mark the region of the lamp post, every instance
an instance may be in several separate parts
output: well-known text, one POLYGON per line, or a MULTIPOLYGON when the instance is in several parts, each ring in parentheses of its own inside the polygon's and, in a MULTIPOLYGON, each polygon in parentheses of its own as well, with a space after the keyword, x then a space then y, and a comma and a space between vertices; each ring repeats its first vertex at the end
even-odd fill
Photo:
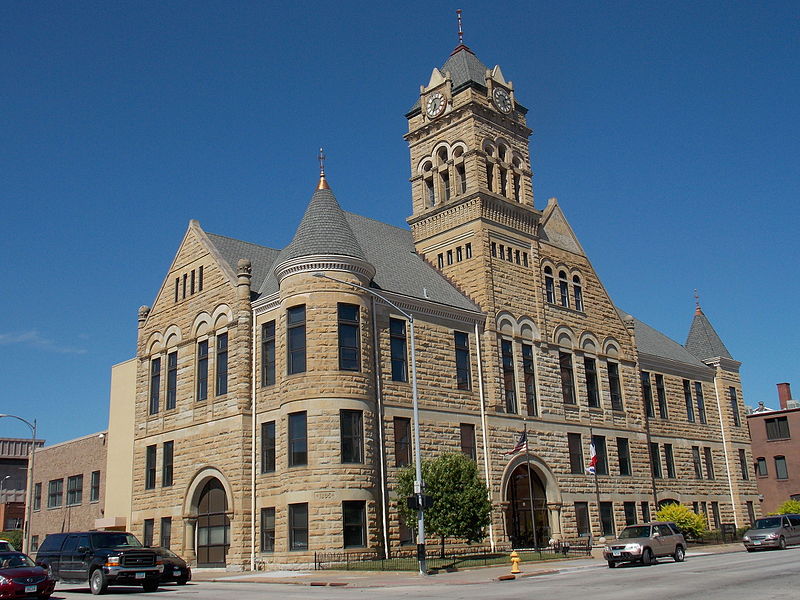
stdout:
POLYGON ((29 459, 28 480, 28 491, 26 505, 26 514, 24 526, 24 552, 30 552, 30 523, 33 498, 33 487, 34 467, 36 440, 36 433, 37 429, 36 420, 35 418, 32 423, 21 417, 9 414, 0 414, 0 418, 7 417, 16 419, 24 423, 31 429, 32 435, 32 442, 29 459))
POLYGON ((419 566, 419 573, 427 576, 427 571, 425 551, 425 539, 423 497, 424 485, 422 477, 420 446, 420 435, 416 365, 414 318, 412 314, 404 310, 380 293, 359 284, 338 279, 327 275, 321 272, 314 272, 313 277, 323 278, 356 288, 381 299, 403 315, 408 320, 411 346, 412 403, 414 428, 414 451, 415 473, 414 491, 417 501, 417 520, 418 524, 417 547, 417 555, 419 566))

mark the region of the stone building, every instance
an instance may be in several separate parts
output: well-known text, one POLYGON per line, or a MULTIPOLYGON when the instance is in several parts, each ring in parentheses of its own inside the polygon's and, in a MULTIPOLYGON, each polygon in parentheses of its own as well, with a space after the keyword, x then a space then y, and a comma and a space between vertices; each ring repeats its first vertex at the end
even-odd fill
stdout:
POLYGON ((417 367, 422 458, 458 450, 473 456, 490 489, 494 509, 486 544, 504 548, 588 535, 612 535, 627 523, 649 519, 661 502, 679 501, 707 514, 712 528, 723 522, 748 523, 758 494, 746 467, 752 462, 738 367, 698 306, 686 345, 680 345, 614 305, 555 198, 539 208, 534 201, 527 110, 499 67, 488 69, 468 47, 459 45, 440 69, 435 69, 407 116, 411 182, 409 230, 342 211, 323 173, 291 244, 281 250, 207 232, 192 220, 152 306, 140 308, 135 382, 131 530, 163 538, 195 565, 229 567, 311 562, 315 551, 381 548, 394 554, 413 542, 411 532, 399 522, 394 491, 398 469, 412 461, 412 368, 417 367), (527 430, 530 453, 506 454, 527 430), (596 478, 586 474, 591 439, 597 452, 596 478), (413 316, 416 361, 412 361, 409 314, 413 316))

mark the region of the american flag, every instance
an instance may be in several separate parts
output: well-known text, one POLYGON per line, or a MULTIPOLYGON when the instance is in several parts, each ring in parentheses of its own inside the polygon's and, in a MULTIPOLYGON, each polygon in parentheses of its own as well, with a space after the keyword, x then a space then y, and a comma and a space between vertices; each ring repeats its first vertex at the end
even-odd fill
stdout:
POLYGON ((527 451, 528 447, 527 436, 527 432, 523 431, 520 435, 520 437, 517 443, 510 451, 504 454, 508 455, 514 454, 524 449, 527 451))
POLYGON ((598 460, 596 453, 595 447, 594 440, 591 440, 590 445, 590 457, 589 466, 585 469, 588 474, 596 474, 596 467, 598 460))

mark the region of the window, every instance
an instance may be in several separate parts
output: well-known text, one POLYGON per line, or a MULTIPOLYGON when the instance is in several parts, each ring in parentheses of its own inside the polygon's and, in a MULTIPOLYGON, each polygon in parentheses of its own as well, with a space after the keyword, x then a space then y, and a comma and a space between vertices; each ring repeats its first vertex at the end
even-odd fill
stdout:
POLYGON ((788 418, 785 416, 765 419, 766 432, 768 440, 782 439, 786 439, 790 438, 790 433, 788 423, 788 418))
POLYGON ((646 410, 646 414, 648 418, 652 418, 655 416, 653 403, 652 390, 650 378, 650 373, 642 370, 641 375, 641 383, 643 396, 646 410))
POLYGON ((394 427, 394 442, 395 466, 402 467, 410 464, 411 458, 411 432, 410 419, 403 417, 394 417, 393 421, 394 427))
POLYGON ((179 278, 175 278, 174 301, 178 303, 179 295, 179 288, 180 278, 178 277, 179 278))
POLYGON ((628 438, 617 437, 617 448, 619 464, 619 475, 624 476, 628 476, 632 475, 631 464, 629 442, 628 438))
POLYGON ((529 265, 528 254, 527 252, 523 252, 523 265, 526 267, 530 266, 529 265))
POLYGON ((460 263, 463 259, 463 253, 462 246, 458 246, 456 249, 456 261, 460 263))
POLYGON ((518 202, 520 201, 521 185, 521 178, 519 174, 515 173, 513 175, 514 199, 518 202))
POLYGON ((164 548, 169 549, 171 545, 171 537, 172 521, 171 517, 162 517, 160 524, 160 546, 164 548))
POLYGON ((276 438, 275 421, 263 422, 261 428, 261 473, 265 473, 274 472, 276 467, 276 438))
POLYGON ((445 170, 440 174, 442 186, 443 196, 445 202, 449 201, 451 193, 450 186, 450 181, 448 172, 445 170))
POLYGON ((289 440, 288 467, 300 466, 308 464, 307 443, 307 412, 301 412, 293 413, 288 416, 289 424, 289 440))
POLYGON ((447 261, 447 265, 452 265, 453 263, 453 254, 452 250, 447 250, 446 253, 447 261))
POLYGON ((503 379, 503 384, 506 412, 510 414, 516 414, 517 410, 515 380, 513 350, 513 344, 511 340, 501 339, 501 346, 502 369, 503 379))
POLYGON ((146 447, 146 458, 145 489, 155 489, 156 471, 156 457, 157 445, 151 445, 146 447))
POLYGON ((365 505, 365 501, 344 501, 342 504, 343 522, 343 548, 357 548, 366 546, 365 505))
POLYGON ((559 297, 561 306, 569 308, 569 297, 568 284, 566 278, 566 273, 563 271, 559 271, 559 297))
POLYGON ((47 508, 56 508, 62 506, 63 496, 63 479, 58 479, 49 481, 48 486, 48 497, 47 508))
POLYGON ((465 246, 465 255, 467 259, 473 258, 472 257, 472 247, 471 243, 467 243, 465 246))
POLYGON ((217 336, 216 377, 216 396, 227 394, 228 388, 228 333, 222 333, 217 336))
POLYGON ((575 502, 574 506, 576 519, 577 531, 579 537, 591 537, 591 530, 588 509, 588 502, 575 502))
POLYGON ((535 416, 538 414, 536 393, 533 346, 530 344, 522 343, 522 349, 523 365, 525 398, 526 402, 527 412, 528 416, 535 416))
POLYGON ((457 388, 463 390, 467 390, 471 389, 470 359, 469 348, 469 338, 468 334, 461 332, 454 332, 456 367, 457 388))
POLYGON ((657 443, 651 442, 650 447, 651 473, 654 478, 662 478, 662 473, 660 455, 660 451, 659 447, 657 443))
POLYGON ((572 361, 572 355, 564 352, 559 352, 559 359, 563 402, 566 404, 576 404, 574 385, 572 361))
POLYGON ((466 190, 466 181, 465 168, 463 163, 456 166, 456 173, 458 184, 457 190, 459 194, 463 194, 466 190))
POLYGON ((460 423, 460 438, 461 452, 473 460, 476 460, 476 449, 475 428, 474 424, 460 423))
POLYGON ((699 446, 692 446, 692 457, 694 469, 695 477, 697 479, 702 479, 703 477, 701 459, 700 450, 699 446))
POLYGON ((34 553, 38 551, 39 547, 39 536, 34 534, 31 538, 31 547, 29 551, 30 553, 34 553))
POLYGON ((37 511, 41 509, 41 504, 42 484, 37 482, 34 486, 33 499, 33 510, 37 511))
POLYGON ((198 291, 202 291, 203 289, 203 271, 204 267, 203 266, 199 266, 198 271, 198 291))
POLYGON ((338 303, 338 310, 339 357, 339 370, 360 371, 360 335, 359 306, 354 304, 338 303))
POLYGON ((432 177, 425 179, 425 186, 427 197, 428 207, 433 207, 435 204, 435 195, 433 181, 432 177))
POLYGON ((577 433, 568 433, 568 443, 570 467, 570 473, 582 475, 584 474, 584 463, 581 434, 577 433))
POLYGON ((176 408, 177 395, 177 351, 173 351, 167 355, 167 386, 166 409, 169 410, 176 408))
POLYGON ((597 462, 595 468, 596 475, 609 475, 608 466, 606 442, 605 436, 592 435, 592 442, 594 443, 597 462))
POLYGON ((612 362, 608 362, 607 365, 609 385, 612 406, 612 410, 619 411, 623 410, 622 398, 619 371, 619 364, 612 362))
POLYGON ((668 419, 668 408, 663 375, 656 373, 655 378, 658 404, 659 408, 659 415, 661 419, 668 419))
POLYGON ((437 257, 437 264, 439 269, 442 269, 444 266, 444 257, 443 253, 439 253, 437 257))
POLYGON ((758 476, 763 477, 768 476, 768 471, 767 462, 764 457, 760 457, 756 459, 756 472, 758 476))
POLYGON ((575 275, 573 278, 573 292, 575 307, 576 310, 583 312, 584 310, 581 281, 579 276, 575 275))
POLYGON ((160 387, 161 371, 161 359, 157 357, 150 360, 150 391, 149 414, 157 414, 159 410, 160 387))
POLYGON ((749 480, 749 471, 746 457, 746 453, 744 449, 740 448, 738 451, 741 475, 743 480, 749 480))
POLYGON ((340 417, 341 463, 361 463, 364 461, 363 452, 363 413, 359 410, 340 410, 340 417))
POLYGON ((196 397, 197 401, 202 401, 207 399, 208 395, 208 341, 204 340, 197 343, 197 370, 196 397))
POLYGON ((695 422, 695 415, 693 405, 693 401, 690 381, 683 379, 683 385, 685 401, 687 417, 687 421, 691 422, 695 422))
POLYGON ((750 524, 752 525, 755 521, 754 503, 751 501, 747 501, 746 504, 749 521, 750 524))
POLYGON ((293 374, 306 372, 306 308, 304 304, 287 309, 287 352, 288 374, 293 374))
POLYGON ((68 476, 67 485, 67 493, 66 506, 72 506, 79 505, 82 503, 83 475, 68 476))
POLYGON ((555 295, 554 280, 552 270, 549 266, 544 268, 545 278, 545 291, 546 301, 551 304, 555 303, 555 295))
POLYGON ((499 193, 503 195, 507 195, 506 189, 507 179, 507 171, 502 168, 499 170, 500 174, 500 188, 499 193))
POLYGON ((194 268, 190 273, 190 294, 195 294, 196 274, 194 268))
POLYGON ((643 522, 650 522, 651 518, 649 503, 646 501, 642 501, 641 506, 642 516, 643 522))
POLYGON ((261 329, 262 343, 262 364, 261 381, 262 387, 270 386, 276 384, 276 335, 275 320, 263 324, 261 329))
POLYGON ((274 552, 275 548, 275 507, 261 508, 260 517, 260 552, 274 552))
POLYGON ((390 336, 391 372, 393 381, 405 382, 408 380, 407 369, 407 353, 406 330, 406 321, 399 319, 390 318, 389 324, 390 336))
POLYGON ((740 415, 736 389, 733 387, 729 387, 729 396, 734 427, 741 427, 741 419, 740 415))
POLYGON ((143 536, 142 540, 145 547, 153 546, 154 532, 154 519, 145 519, 143 527, 143 536))
POLYGON ((490 246, 491 252, 492 257, 497 257, 497 246, 495 242, 491 242, 490 246))
POLYGON ((398 533, 399 541, 401 546, 407 546, 415 544, 414 533, 411 528, 406 525, 404 521, 400 518, 399 522, 398 533))
POLYGON ((787 465, 786 461, 785 456, 775 456, 774 459, 776 474, 776 479, 783 480, 788 479, 788 474, 787 465))
POLYGON ((173 474, 174 452, 174 441, 167 441, 163 443, 162 452, 162 487, 169 487, 173 485, 173 474))
POLYGON ((695 389, 695 393, 697 404, 697 413, 701 424, 707 424, 703 393, 702 386, 702 382, 695 382, 694 385, 695 389))
POLYGON ((711 480, 715 479, 715 475, 714 471, 712 455, 712 449, 709 447, 704 447, 704 457, 706 472, 707 479, 711 480))
POLYGON ((598 384, 595 358, 585 357, 584 360, 585 375, 586 379, 587 402, 589 407, 599 408, 600 404, 599 399, 598 384))
POLYGON ((613 503, 609 502, 600 502, 600 516, 602 532, 602 535, 607 536, 614 536, 615 532, 613 512, 613 503))
POLYGON ((492 162, 486 162, 487 187, 489 191, 493 191, 493 182, 494 178, 493 176, 494 166, 492 162))
POLYGON ((626 526, 636 524, 637 520, 636 511, 636 502, 624 502, 623 506, 625 521, 626 526))
POLYGON ((187 275, 185 272, 182 277, 182 298, 184 299, 186 298, 187 286, 187 275))
POLYGON ((721 525, 721 521, 719 505, 718 501, 712 501, 711 504, 712 513, 714 526, 715 529, 719 529, 721 525))
POLYGON ((289 550, 308 550, 308 503, 301 503, 299 504, 289 504, 289 550))
POLYGON ((675 465, 674 461, 673 446, 672 444, 664 444, 664 455, 666 464, 667 472, 667 477, 673 479, 676 477, 675 465))

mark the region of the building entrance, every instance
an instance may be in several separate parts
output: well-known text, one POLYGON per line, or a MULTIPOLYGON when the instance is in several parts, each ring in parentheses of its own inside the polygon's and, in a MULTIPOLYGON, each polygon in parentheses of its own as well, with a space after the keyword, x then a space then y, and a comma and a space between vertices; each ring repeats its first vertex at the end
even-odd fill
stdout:
POLYGON ((507 498, 506 523, 508 536, 514 548, 530 548, 547 546, 550 538, 550 534, 545 487, 536 472, 526 464, 520 464, 512 473, 507 488, 507 498), (533 494, 533 502, 531 502, 531 490, 533 494), (531 523, 535 522, 535 530, 531 523))
POLYGON ((218 479, 212 478, 204 486, 199 497, 197 523, 197 540, 196 553, 198 567, 226 567, 226 557, 230 542, 230 524, 227 499, 224 487, 218 479))

